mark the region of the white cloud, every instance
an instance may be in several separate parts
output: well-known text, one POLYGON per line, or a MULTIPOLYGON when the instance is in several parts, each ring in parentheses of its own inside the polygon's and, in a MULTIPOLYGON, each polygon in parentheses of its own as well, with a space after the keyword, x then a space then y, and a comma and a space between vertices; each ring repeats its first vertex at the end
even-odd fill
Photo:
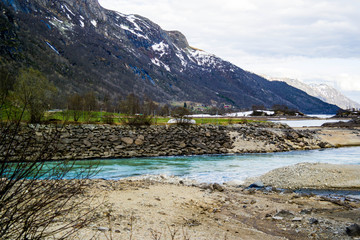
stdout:
MULTIPOLYGON (((172 0, 98 0, 102 6, 124 13, 135 13, 148 18, 161 26, 164 30, 178 30, 184 33, 191 45, 217 55, 255 73, 296 78, 306 81, 324 81, 332 83, 345 92, 349 89, 360 91, 360 73, 359 65, 360 61, 360 0, 320 0, 316 1, 308 0, 267 0, 221 0, 184 0, 180 1, 172 0)), ((360 102, 360 94, 356 100, 360 102)))
POLYGON ((340 74, 336 80, 337 85, 343 90, 346 91, 360 91, 360 75, 352 75, 345 73, 341 74, 340 74))

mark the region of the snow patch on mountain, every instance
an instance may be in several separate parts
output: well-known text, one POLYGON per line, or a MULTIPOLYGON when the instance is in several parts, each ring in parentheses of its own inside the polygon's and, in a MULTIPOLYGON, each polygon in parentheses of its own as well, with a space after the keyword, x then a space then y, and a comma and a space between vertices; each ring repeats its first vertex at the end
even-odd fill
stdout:
POLYGON ((133 34, 134 35, 138 36, 136 37, 140 37, 146 39, 150 40, 149 39, 147 36, 137 32, 133 30, 133 29, 126 25, 122 24, 118 25, 117 23, 116 25, 124 30, 125 30, 133 34))
POLYGON ((76 15, 69 9, 67 5, 62 5, 62 9, 63 8, 65 7, 68 12, 74 16, 76 15))
POLYGON ((170 67, 158 59, 156 58, 152 58, 151 61, 153 64, 158 66, 161 67, 165 68, 167 71, 171 72, 171 71, 170 67))
POLYGON ((91 24, 95 27, 97 27, 97 21, 95 20, 91 20, 91 24))
POLYGON ((163 41, 157 44, 152 45, 152 49, 160 55, 160 57, 161 57, 167 53, 169 48, 169 45, 165 44, 163 41))
POLYGON ((70 31, 72 30, 74 26, 71 22, 67 21, 63 21, 55 17, 53 17, 50 21, 49 19, 49 23, 56 27, 58 29, 62 32, 64 33, 66 31, 70 31))
POLYGON ((206 67, 210 67, 215 66, 217 61, 217 57, 214 55, 201 50, 190 49, 188 52, 189 53, 189 57, 192 61, 201 66, 206 67))
POLYGON ((135 29, 135 30, 143 32, 142 31, 142 30, 139 26, 135 21, 136 20, 142 21, 141 20, 133 15, 128 15, 127 14, 126 19, 134 25, 135 29))
POLYGON ((182 52, 176 52, 176 55, 180 60, 183 67, 187 67, 187 63, 188 64, 183 55, 182 52))

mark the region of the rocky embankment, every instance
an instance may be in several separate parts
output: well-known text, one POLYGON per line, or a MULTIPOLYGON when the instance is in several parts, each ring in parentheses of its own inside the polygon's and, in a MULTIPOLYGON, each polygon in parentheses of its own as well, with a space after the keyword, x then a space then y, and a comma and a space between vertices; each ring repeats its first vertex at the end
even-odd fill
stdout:
POLYGON ((268 152, 314 149, 332 146, 316 137, 316 131, 310 130, 295 130, 284 125, 271 123, 248 123, 225 126, 206 125, 180 126, 175 125, 132 128, 125 126, 97 125, 67 125, 60 127, 52 125, 31 125, 23 128, 14 140, 12 149, 9 154, 16 160, 17 153, 23 151, 26 147, 26 153, 30 156, 38 153, 47 147, 53 154, 52 159, 77 159, 110 158, 142 157, 157 156, 186 155, 213 154, 268 152))

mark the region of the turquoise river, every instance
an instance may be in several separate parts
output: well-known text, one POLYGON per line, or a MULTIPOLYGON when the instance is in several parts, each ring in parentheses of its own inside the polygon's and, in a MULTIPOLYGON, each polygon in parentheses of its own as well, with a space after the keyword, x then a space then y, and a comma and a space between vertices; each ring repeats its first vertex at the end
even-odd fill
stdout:
POLYGON ((320 150, 300 151, 296 151, 277 153, 251 154, 223 155, 182 156, 166 157, 137 158, 123 159, 110 159, 77 161, 69 177, 78 170, 95 162, 99 163, 99 171, 93 178, 112 179, 119 179, 127 177, 145 175, 158 175, 163 174, 171 176, 173 175, 196 180, 200 182, 216 182, 221 183, 229 181, 242 181, 247 178, 261 175, 273 169, 285 166, 296 164, 301 162, 343 164, 349 164, 360 165, 360 147, 341 148, 320 150))

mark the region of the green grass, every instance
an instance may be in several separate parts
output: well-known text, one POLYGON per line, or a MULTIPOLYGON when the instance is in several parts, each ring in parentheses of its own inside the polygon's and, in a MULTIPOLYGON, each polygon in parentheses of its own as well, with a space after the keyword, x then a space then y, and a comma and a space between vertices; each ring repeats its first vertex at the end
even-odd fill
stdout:
MULTIPOLYGON (((62 123, 65 122, 69 123, 86 124, 104 124, 107 117, 111 117, 114 124, 122 124, 121 118, 126 117, 126 115, 124 114, 106 112, 94 111, 61 111, 57 112, 46 112, 44 118, 44 122, 58 122, 62 123), (77 115, 78 119, 76 122, 73 114, 77 115)), ((198 125, 206 124, 219 125, 226 125, 239 123, 252 122, 256 122, 258 121, 238 118, 194 118, 194 119, 198 125)), ((14 108, 3 108, 0 112, 0 119, 5 120, 11 119, 11 117, 17 116, 21 116, 21 110, 14 108)), ((155 116, 153 119, 153 124, 158 125, 165 125, 172 118, 168 117, 155 116)), ((30 118, 29 113, 25 112, 22 117, 22 121, 27 122, 30 118)))

